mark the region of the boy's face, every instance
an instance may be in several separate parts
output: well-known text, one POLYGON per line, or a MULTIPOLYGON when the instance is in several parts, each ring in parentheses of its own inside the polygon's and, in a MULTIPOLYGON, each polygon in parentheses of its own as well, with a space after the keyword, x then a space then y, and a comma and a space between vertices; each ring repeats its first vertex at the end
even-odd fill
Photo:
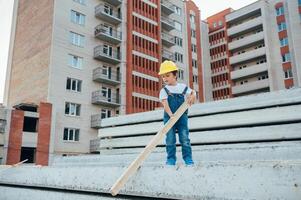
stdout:
POLYGON ((163 80, 164 83, 168 85, 170 85, 176 83, 176 77, 173 73, 169 72, 165 74, 164 74, 161 76, 163 80))

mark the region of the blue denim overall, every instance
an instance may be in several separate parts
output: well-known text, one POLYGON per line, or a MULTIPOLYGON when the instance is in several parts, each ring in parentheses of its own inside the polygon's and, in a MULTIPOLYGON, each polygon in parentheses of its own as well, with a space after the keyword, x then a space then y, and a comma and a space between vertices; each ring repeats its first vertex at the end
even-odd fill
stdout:
MULTIPOLYGON (((166 164, 169 165, 175 165, 176 161, 176 130, 178 131, 179 139, 180 143, 182 147, 182 153, 183 161, 184 159, 186 165, 190 165, 194 164, 193 160, 192 159, 192 153, 190 141, 189 137, 188 120, 188 108, 166 135, 166 143, 167 159, 166 164)), ((182 93, 171 93, 165 86, 164 89, 168 95, 167 101, 172 112, 173 113, 175 113, 185 100, 185 95, 187 91, 188 88, 187 85, 182 93)), ((163 120, 165 125, 166 124, 170 117, 169 116, 165 110, 163 120)))

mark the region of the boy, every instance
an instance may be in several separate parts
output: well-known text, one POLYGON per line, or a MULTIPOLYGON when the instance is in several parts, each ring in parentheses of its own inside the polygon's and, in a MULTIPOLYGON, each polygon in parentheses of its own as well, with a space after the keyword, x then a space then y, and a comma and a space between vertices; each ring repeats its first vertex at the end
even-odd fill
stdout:
MULTIPOLYGON (((163 81, 166 85, 161 89, 160 93, 159 98, 163 105, 164 109, 164 115, 163 120, 165 125, 171 117, 172 117, 176 111, 182 104, 185 100, 186 95, 187 96, 189 105, 193 104, 195 101, 196 95, 195 91, 185 85, 181 83, 177 83, 177 75, 178 69, 174 62, 170 61, 164 61, 160 67, 160 71, 158 74, 162 77, 163 81)), ((192 156, 191 146, 189 137, 188 120, 188 110, 186 110, 173 127, 169 131, 166 135, 166 146, 167 156, 166 165, 176 165, 176 130, 178 131, 179 139, 180 143, 182 147, 182 156, 184 161, 187 166, 192 166, 194 163, 192 156)))

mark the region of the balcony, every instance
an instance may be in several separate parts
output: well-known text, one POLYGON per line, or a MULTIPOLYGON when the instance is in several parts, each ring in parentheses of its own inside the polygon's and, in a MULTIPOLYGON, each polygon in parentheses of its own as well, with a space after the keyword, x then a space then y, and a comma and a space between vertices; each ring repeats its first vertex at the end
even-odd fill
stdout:
POLYGON ((174 38, 175 37, 166 33, 162 32, 161 36, 162 44, 168 47, 171 47, 175 45, 174 38))
POLYGON ((91 115, 91 128, 97 128, 97 129, 101 127, 101 123, 102 117, 101 119, 101 114, 94 114, 96 115, 91 115))
POLYGON ((122 0, 103 0, 103 1, 116 7, 117 6, 121 5, 122 4, 122 0))
POLYGON ((90 153, 95 153, 100 151, 100 138, 95 139, 91 140, 90 141, 90 153))
POLYGON ((227 15, 226 16, 226 22, 229 23, 229 22, 233 23, 233 22, 242 20, 248 18, 248 17, 256 15, 261 13, 261 7, 265 6, 260 4, 266 4, 263 2, 259 2, 261 1, 250 4, 249 5, 234 11, 235 12, 232 12, 227 15))
POLYGON ((262 32, 258 32, 260 33, 253 34, 245 37, 245 38, 238 40, 236 40, 228 44, 229 49, 230 51, 233 50, 244 47, 250 45, 251 45, 259 41, 265 40, 264 39, 264 33, 262 32))
POLYGON ((235 64, 239 64, 239 63, 251 60, 261 56, 264 56, 266 53, 266 49, 267 48, 263 47, 261 48, 243 53, 239 55, 237 55, 230 57, 229 61, 231 65, 235 64))
POLYGON ((115 45, 121 43, 122 37, 122 33, 113 29, 102 24, 101 24, 96 27, 95 28, 95 37, 96 37, 104 41, 111 43, 115 45))
POLYGON ((262 17, 259 17, 252 19, 243 23, 232 27, 227 30, 227 33, 229 37, 235 37, 235 35, 241 34, 253 30, 251 29, 255 29, 261 26, 262 26, 263 22, 262 21, 262 17))
POLYGON ((162 51, 162 62, 166 60, 169 60, 174 61, 174 54, 171 52, 164 49, 162 51))
POLYGON ((113 48, 106 45, 100 45, 94 48, 94 58, 99 60, 105 62, 113 64, 117 64, 121 62, 120 50, 119 52, 116 48, 115 51, 113 48))
POLYGON ((102 91, 100 90, 92 92, 92 103, 98 105, 113 107, 119 107, 120 105, 120 95, 118 94, 113 94, 106 96, 104 96, 102 91))
POLYGON ((107 22, 111 24, 117 25, 117 24, 121 23, 121 13, 118 12, 114 10, 108 6, 101 4, 99 4, 99 5, 95 7, 95 16, 102 20, 107 22))
POLYGON ((167 0, 161 0, 161 9, 162 13, 164 13, 168 15, 172 14, 173 12, 174 14, 174 5, 170 2, 167 0))
POLYGON ((237 85, 232 87, 232 92, 234 95, 246 93, 250 92, 259 91, 264 89, 268 89, 269 87, 269 79, 265 79, 263 80, 255 81, 248 83, 246 83, 242 85, 237 85))
MULTIPOLYGON (((4 144, 4 134, 0 133, 0 146, 3 146, 4 144)), ((1 154, 0 156, 1 158, 1 154)))
POLYGON ((257 74, 267 71, 268 71, 268 68, 267 63, 264 63, 262 64, 250 66, 239 70, 232 71, 231 74, 231 79, 233 80, 241 78, 243 78, 257 74))
POLYGON ((93 70, 93 81, 98 81, 96 82, 110 84, 114 86, 120 84, 120 80, 121 74, 117 72, 107 72, 108 69, 104 69, 103 67, 99 67, 93 70))
POLYGON ((174 29, 175 29, 175 25, 174 21, 166 17, 162 16, 161 17, 161 22, 162 28, 168 31, 170 31, 174 29))

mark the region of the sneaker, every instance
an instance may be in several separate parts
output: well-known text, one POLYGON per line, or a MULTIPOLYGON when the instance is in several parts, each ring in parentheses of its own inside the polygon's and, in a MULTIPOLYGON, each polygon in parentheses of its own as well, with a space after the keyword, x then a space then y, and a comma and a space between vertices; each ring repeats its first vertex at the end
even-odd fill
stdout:
POLYGON ((173 166, 175 166, 176 165, 176 161, 174 160, 167 160, 166 163, 166 165, 173 166))
POLYGON ((185 161, 185 165, 189 167, 192 166, 194 166, 194 161, 192 160, 188 161, 185 161))

